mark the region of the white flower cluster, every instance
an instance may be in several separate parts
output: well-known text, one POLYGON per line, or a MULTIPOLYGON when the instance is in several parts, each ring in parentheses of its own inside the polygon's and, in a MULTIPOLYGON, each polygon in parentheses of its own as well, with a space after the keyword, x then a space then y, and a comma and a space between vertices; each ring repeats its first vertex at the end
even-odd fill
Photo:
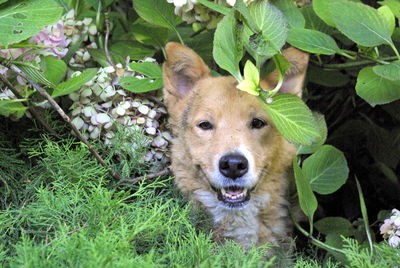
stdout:
MULTIPOLYGON (((175 14, 182 17, 183 20, 189 24, 197 22, 207 25, 205 26, 209 29, 215 28, 217 24, 222 17, 222 15, 218 13, 211 10, 203 5, 199 4, 196 0, 165 0, 169 3, 173 3, 175 7, 175 14)), ((236 0, 213 0, 215 3, 226 6, 230 7, 235 6, 236 0)), ((244 0, 247 5, 256 0, 244 0)))
MULTIPOLYGON (((136 96, 120 87, 118 82, 121 77, 132 76, 144 78, 129 68, 129 57, 124 65, 120 63, 116 64, 115 68, 111 66, 99 69, 94 78, 77 91, 70 94, 69 97, 73 102, 70 108, 70 114, 73 124, 89 139, 102 139, 105 144, 111 146, 116 142, 115 135, 118 125, 123 126, 125 131, 142 131, 150 148, 146 155, 144 160, 150 163, 153 170, 163 168, 169 161, 166 148, 172 138, 170 132, 166 130, 163 123, 167 111, 161 104, 161 99, 155 102, 150 100, 144 95, 136 96)), ((97 29, 91 18, 86 18, 82 20, 76 20, 74 10, 70 10, 57 24, 46 27, 36 36, 31 39, 31 43, 37 43, 55 46, 63 50, 49 50, 49 54, 58 58, 64 57, 73 44, 82 41, 81 46, 69 60, 67 77, 70 78, 78 75, 82 72, 71 70, 78 68, 83 69, 94 64, 88 51, 89 48, 97 49, 96 39, 97 29)), ((11 91, 5 87, 1 88, 0 83, 0 99, 11 99, 15 98, 11 91)), ((12 54, 9 50, 0 52, 9 55, 12 59, 27 51, 20 49, 12 54)), ((40 62, 40 55, 32 55, 28 60, 40 62)), ((5 74, 9 73, 7 68, 0 67, 0 73, 5 74)), ((143 61, 157 62, 153 58, 148 58, 143 61)), ((135 144, 130 145, 135 149, 135 144)), ((18 82, 26 84, 22 80, 18 82)))
POLYGON ((384 222, 381 226, 380 228, 380 232, 385 240, 386 238, 388 242, 391 247, 398 248, 400 245, 400 211, 396 209, 393 209, 390 218, 384 220, 384 222))
MULTIPOLYGON (((145 157, 145 161, 153 162, 158 161, 167 162, 166 148, 171 138, 171 133, 161 128, 161 124, 166 113, 166 109, 143 97, 136 96, 118 86, 117 81, 120 76, 135 76, 139 78, 142 76, 134 73, 129 67, 125 68, 120 63, 116 65, 118 71, 111 66, 100 69, 94 78, 83 86, 80 90, 72 93, 69 96, 73 103, 69 110, 71 110, 72 122, 87 138, 95 139, 100 137, 104 140, 105 144, 112 144, 115 135, 116 123, 133 130, 142 131, 148 138, 148 142, 152 148, 145 157)), ((75 72, 72 76, 79 75, 81 72, 75 72)), ((156 61, 150 58, 144 61, 156 61)))

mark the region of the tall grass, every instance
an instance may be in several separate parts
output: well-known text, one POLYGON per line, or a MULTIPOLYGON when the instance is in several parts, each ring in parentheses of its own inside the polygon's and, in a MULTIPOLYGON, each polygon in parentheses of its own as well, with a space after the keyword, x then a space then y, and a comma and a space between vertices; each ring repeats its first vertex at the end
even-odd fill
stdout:
MULTIPOLYGON (((133 186, 125 186, 111 183, 107 173, 91 156, 84 145, 68 139, 57 142, 45 138, 38 140, 24 143, 25 149, 32 160, 21 160, 21 155, 6 142, 0 143, 0 184, 2 207, 0 214, 0 266, 7 267, 177 267, 323 267, 318 260, 309 260, 302 255, 292 256, 290 265, 283 257, 276 256, 268 260, 264 257, 268 247, 264 246, 245 252, 239 245, 229 241, 223 244, 213 242, 209 223, 205 219, 203 210, 191 212, 190 205, 177 193, 170 178, 145 181, 133 186)), ((398 256, 386 246, 379 246, 383 257, 378 260, 371 260, 354 241, 348 241, 349 258, 348 265, 362 267, 366 261, 379 264, 392 265, 398 256), (393 261, 385 259, 384 254, 389 254, 393 261), (355 257, 361 254, 365 259, 355 257)), ((136 168, 140 163, 139 157, 132 157, 123 161, 138 161, 138 163, 124 163, 129 167, 136 168)), ((330 261, 326 261, 324 267, 339 267, 330 261)), ((129 174, 135 171, 127 170, 129 174)))

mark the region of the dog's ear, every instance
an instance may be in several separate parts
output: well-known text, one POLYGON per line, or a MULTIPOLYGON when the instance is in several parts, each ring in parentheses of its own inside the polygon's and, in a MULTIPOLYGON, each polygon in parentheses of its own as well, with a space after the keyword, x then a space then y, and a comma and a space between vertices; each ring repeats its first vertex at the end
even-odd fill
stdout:
MULTIPOLYGON (((284 93, 288 93, 296 95, 301 97, 302 93, 303 85, 308 64, 309 58, 309 54, 299 50, 291 47, 287 49, 282 52, 283 55, 288 61, 292 66, 286 71, 284 80, 279 92, 284 93)), ((276 70, 263 79, 262 79, 260 83, 262 88, 268 90, 273 89, 276 85, 278 81, 278 71, 276 70)))
POLYGON ((209 75, 209 69, 200 56, 195 53, 192 49, 178 43, 170 42, 165 46, 167 59, 163 66, 164 96, 167 103, 172 105, 181 99, 183 99, 191 90, 197 81, 202 78, 209 75))

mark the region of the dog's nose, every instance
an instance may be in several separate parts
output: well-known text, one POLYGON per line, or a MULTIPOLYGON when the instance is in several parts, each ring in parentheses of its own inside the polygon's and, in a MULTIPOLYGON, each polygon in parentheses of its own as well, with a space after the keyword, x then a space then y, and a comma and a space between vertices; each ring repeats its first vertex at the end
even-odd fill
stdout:
POLYGON ((248 161, 244 156, 237 154, 230 154, 222 156, 219 162, 219 169, 220 171, 223 175, 232 179, 235 179, 245 174, 248 170, 248 161))

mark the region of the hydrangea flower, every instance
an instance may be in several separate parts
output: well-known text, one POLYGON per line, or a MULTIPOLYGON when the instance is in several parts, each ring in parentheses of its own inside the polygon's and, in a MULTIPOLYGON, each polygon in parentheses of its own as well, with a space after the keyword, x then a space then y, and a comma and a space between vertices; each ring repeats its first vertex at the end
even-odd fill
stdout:
POLYGON ((62 58, 67 54, 68 50, 67 46, 69 45, 70 41, 67 40, 64 34, 64 26, 62 22, 60 22, 55 25, 52 25, 41 31, 35 36, 31 38, 31 42, 39 45, 41 44, 47 46, 51 46, 55 48, 44 48, 54 53, 56 58, 62 58))
POLYGON ((380 228, 380 232, 385 240, 386 238, 388 242, 391 247, 398 248, 400 245, 400 211, 396 209, 393 209, 390 218, 384 220, 384 222, 381 226, 380 228))

